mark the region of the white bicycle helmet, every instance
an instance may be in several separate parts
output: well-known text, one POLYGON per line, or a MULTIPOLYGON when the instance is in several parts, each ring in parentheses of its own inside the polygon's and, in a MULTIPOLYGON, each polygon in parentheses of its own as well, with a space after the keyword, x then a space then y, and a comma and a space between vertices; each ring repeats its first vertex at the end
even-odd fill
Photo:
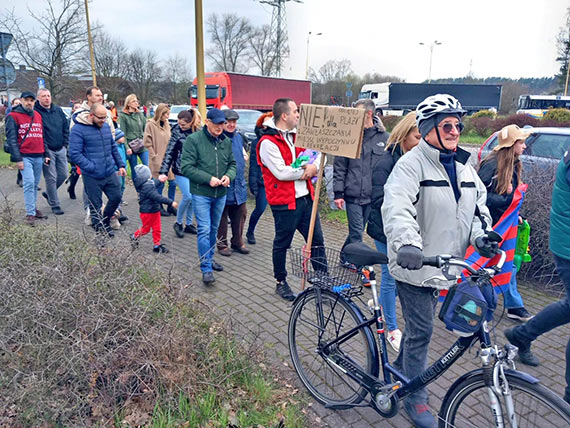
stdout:
POLYGON ((451 95, 447 94, 437 94, 428 97, 419 104, 416 109, 416 123, 419 128, 421 122, 441 113, 457 114, 461 117, 465 115, 467 111, 463 109, 459 101, 451 95))

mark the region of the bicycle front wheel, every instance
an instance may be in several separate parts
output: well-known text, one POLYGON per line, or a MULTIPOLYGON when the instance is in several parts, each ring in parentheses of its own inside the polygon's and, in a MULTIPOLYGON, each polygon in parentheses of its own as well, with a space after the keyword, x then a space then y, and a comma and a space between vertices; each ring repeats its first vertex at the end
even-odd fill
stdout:
MULTIPOLYGON (((336 294, 326 290, 321 290, 320 305, 316 289, 310 289, 294 304, 289 322, 288 335, 290 353, 294 367, 301 381, 315 399, 324 405, 357 405, 366 395, 366 390, 358 383, 319 353, 323 344, 331 341, 360 324, 362 318, 352 304, 336 294)), ((331 352, 339 353, 350 358, 353 363, 372 375, 378 377, 378 367, 374 360, 375 342, 368 326, 359 330, 348 340, 331 348, 331 352)))
MULTIPOLYGON (((507 373, 506 376, 511 392, 518 428, 537 427, 557 427, 570 426, 570 406, 556 394, 547 388, 539 384, 534 384, 520 378, 507 373)), ((493 427, 497 426, 490 402, 489 391, 483 379, 483 374, 479 373, 458 384, 448 395, 442 406, 439 416, 439 428, 464 427, 493 427)), ((498 397, 503 417, 503 426, 508 427, 514 426, 509 421, 504 397, 498 397)))

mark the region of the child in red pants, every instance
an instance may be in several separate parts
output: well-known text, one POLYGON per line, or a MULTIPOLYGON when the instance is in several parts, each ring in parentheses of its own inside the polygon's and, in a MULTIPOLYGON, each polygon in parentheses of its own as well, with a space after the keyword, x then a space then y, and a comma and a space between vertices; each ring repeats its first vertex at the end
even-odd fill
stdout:
POLYGON ((160 208, 162 204, 168 205, 168 211, 176 215, 177 203, 159 194, 156 189, 154 181, 151 176, 151 172, 148 166, 140 164, 135 167, 136 177, 134 184, 139 196, 140 217, 143 225, 131 236, 131 240, 134 247, 138 246, 138 241, 140 237, 147 234, 152 230, 153 242, 154 244, 153 251, 157 253, 168 253, 169 251, 165 246, 161 244, 161 221, 160 208))

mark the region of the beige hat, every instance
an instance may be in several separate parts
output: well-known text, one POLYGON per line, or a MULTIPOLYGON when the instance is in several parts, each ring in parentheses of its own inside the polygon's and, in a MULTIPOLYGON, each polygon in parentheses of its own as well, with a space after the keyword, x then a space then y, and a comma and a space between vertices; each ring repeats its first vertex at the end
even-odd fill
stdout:
POLYGON ((506 126, 499 131, 498 136, 498 145, 494 148, 494 152, 504 148, 508 148, 513 146, 517 140, 526 140, 530 135, 530 130, 522 129, 517 125, 514 124, 506 126))

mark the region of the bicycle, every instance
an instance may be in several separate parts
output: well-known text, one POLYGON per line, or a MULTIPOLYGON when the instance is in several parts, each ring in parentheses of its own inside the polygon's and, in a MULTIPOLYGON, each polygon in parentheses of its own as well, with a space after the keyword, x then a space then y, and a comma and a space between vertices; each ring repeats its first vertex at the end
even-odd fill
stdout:
MULTIPOLYGON (((570 426, 570 405, 530 375, 515 369, 514 361, 518 348, 508 343, 501 348, 491 342, 489 323, 483 321, 477 333, 458 338, 450 348, 419 376, 409 379, 389 363, 383 321, 373 265, 387 263, 386 256, 360 243, 347 245, 344 250, 345 259, 358 266, 369 266, 372 300, 368 306, 372 315, 368 320, 353 300, 363 294, 359 281, 358 272, 343 272, 340 268, 327 266, 315 267, 316 263, 298 265, 299 257, 293 257, 294 273, 304 275, 311 286, 302 292, 293 303, 288 328, 289 349, 294 367, 302 383, 316 400, 327 408, 340 410, 355 407, 371 407, 386 419, 398 414, 399 401, 432 382, 444 373, 468 350, 479 341, 481 346, 479 353, 482 367, 464 374, 455 381, 444 397, 438 417, 439 427, 491 426, 496 427, 521 427, 570 426), (371 328, 375 325, 379 349, 371 328)), ((499 250, 501 260, 494 266, 476 270, 462 259, 446 255, 424 258, 423 265, 438 267, 448 279, 459 279, 458 275, 450 275, 450 267, 456 266, 468 272, 473 283, 479 286, 489 282, 501 269, 507 254, 499 250)))

